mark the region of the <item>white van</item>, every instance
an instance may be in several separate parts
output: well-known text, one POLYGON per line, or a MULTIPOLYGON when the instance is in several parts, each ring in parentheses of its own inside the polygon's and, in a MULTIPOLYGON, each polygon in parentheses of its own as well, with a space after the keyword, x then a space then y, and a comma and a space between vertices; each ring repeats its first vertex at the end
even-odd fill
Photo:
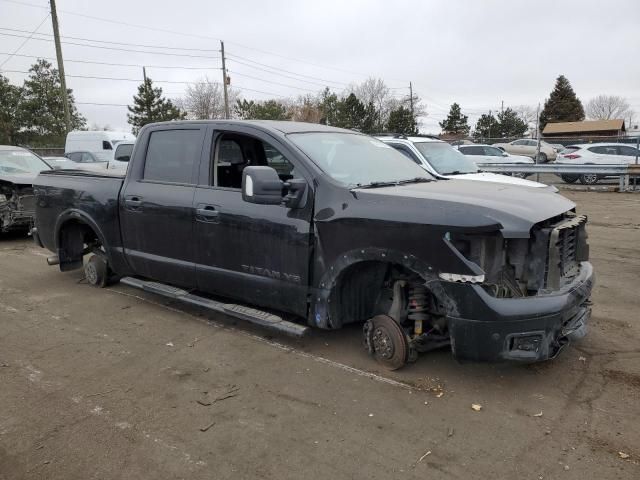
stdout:
POLYGON ((95 153, 100 152, 108 152, 112 157, 117 144, 122 141, 135 141, 135 136, 129 133, 124 132, 106 131, 72 131, 67 134, 65 146, 65 154, 73 152, 78 152, 82 151, 95 153))

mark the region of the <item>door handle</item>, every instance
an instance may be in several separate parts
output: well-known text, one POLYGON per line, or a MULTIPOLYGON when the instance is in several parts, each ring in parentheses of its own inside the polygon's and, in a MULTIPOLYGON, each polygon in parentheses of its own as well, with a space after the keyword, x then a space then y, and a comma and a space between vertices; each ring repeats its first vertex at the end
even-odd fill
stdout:
POLYGON ((125 205, 131 207, 139 207, 142 205, 142 201, 141 197, 136 196, 132 196, 130 197, 126 197, 125 200, 125 205))
POLYGON ((216 208, 210 205, 206 205, 208 206, 203 206, 196 209, 196 213, 198 216, 210 218, 217 218, 219 215, 219 211, 215 209, 216 208))

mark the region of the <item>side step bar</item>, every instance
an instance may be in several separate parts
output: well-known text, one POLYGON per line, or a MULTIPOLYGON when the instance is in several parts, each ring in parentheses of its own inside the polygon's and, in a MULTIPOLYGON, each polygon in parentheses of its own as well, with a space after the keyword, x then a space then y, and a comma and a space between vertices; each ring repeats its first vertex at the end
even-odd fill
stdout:
POLYGON ((268 329, 274 330, 295 337, 302 337, 309 329, 309 327, 301 325, 282 319, 280 316, 242 305, 224 303, 213 300, 192 294, 182 289, 156 282, 142 280, 131 277, 124 277, 120 279, 120 283, 176 300, 208 309, 216 312, 225 314, 254 323, 268 329))

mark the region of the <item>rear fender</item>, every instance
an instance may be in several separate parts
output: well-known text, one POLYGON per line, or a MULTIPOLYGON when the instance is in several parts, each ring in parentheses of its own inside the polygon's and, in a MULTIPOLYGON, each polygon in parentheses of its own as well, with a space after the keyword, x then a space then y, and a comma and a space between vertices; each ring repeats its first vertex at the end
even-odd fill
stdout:
POLYGON ((62 213, 57 219, 55 228, 54 241, 60 261, 60 271, 66 271, 81 268, 83 264, 81 253, 84 247, 82 239, 77 236, 70 238, 65 238, 65 233, 63 230, 68 227, 70 222, 81 224, 86 226, 91 229, 106 252, 107 262, 111 263, 110 251, 106 243, 105 237, 102 231, 95 221, 88 214, 76 209, 71 209, 62 213))

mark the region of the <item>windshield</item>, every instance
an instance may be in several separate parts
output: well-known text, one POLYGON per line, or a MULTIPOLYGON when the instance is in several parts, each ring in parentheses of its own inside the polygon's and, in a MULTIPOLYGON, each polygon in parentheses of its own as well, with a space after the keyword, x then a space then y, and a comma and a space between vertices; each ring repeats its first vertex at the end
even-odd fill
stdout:
POLYGON ((44 170, 51 170, 50 166, 31 152, 24 150, 2 150, 0 153, 0 172, 13 174, 38 173, 44 170))
POLYGON ((427 160, 432 167, 439 173, 443 175, 471 173, 478 173, 478 168, 474 162, 445 142, 415 142, 414 145, 427 160))
POLYGON ((377 183, 398 182, 417 179, 424 180, 433 179, 425 170, 390 146, 374 138, 363 135, 337 132, 325 133, 311 132, 290 134, 287 137, 302 150, 316 165, 332 178, 345 185, 351 187, 369 185, 377 183))

